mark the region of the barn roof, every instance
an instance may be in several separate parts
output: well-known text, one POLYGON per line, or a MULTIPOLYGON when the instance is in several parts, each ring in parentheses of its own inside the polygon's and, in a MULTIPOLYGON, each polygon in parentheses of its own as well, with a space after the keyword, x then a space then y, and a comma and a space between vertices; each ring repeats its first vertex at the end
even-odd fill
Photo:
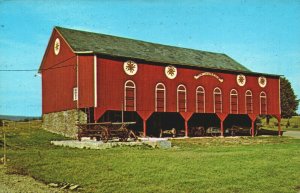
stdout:
POLYGON ((96 54, 100 54, 118 57, 123 57, 143 60, 145 61, 179 65, 218 69, 223 70, 247 72, 251 72, 251 71, 228 56, 226 54, 209 52, 191 49, 153 43, 137 40, 125 38, 102 34, 58 27, 55 27, 68 43, 75 53, 84 53, 91 52, 96 54))

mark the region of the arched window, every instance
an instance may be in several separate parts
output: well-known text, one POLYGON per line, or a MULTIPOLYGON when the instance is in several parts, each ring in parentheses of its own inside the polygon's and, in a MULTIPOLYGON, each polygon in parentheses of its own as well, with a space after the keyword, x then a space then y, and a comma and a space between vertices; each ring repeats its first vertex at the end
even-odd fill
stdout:
POLYGON ((201 113, 205 113, 205 91, 203 87, 202 86, 198 86, 196 89, 196 112, 201 113))
POLYGON ((181 86, 180 84, 177 88, 177 112, 185 112, 187 111, 186 98, 186 88, 185 86, 181 84, 181 86))
POLYGON ((124 110, 127 111, 136 111, 136 87, 134 82, 130 80, 129 80, 125 82, 124 87, 124 110))
POLYGON ((265 92, 261 92, 260 95, 260 114, 262 114, 266 115, 267 113, 267 96, 265 92))
POLYGON ((247 115, 249 113, 253 113, 253 105, 252 92, 249 90, 247 90, 245 94, 245 101, 246 107, 246 111, 247 115))
POLYGON ((220 89, 221 88, 216 87, 218 88, 215 88, 213 93, 214 107, 214 112, 217 113, 222 113, 222 93, 220 89))
POLYGON ((159 83, 156 85, 155 92, 155 111, 158 112, 165 112, 166 110, 166 92, 165 85, 163 83, 159 83))
POLYGON ((230 113, 233 114, 238 114, 238 92, 234 89, 232 89, 230 93, 230 113))

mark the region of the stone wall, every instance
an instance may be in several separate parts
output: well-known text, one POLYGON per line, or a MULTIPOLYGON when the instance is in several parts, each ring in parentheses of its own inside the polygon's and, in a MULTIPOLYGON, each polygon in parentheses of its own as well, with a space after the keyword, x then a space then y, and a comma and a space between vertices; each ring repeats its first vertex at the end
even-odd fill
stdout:
POLYGON ((43 119, 42 127, 46 130, 55 133, 63 135, 68 137, 75 138, 77 137, 77 133, 78 129, 76 125, 76 124, 79 118, 79 123, 87 123, 87 116, 84 112, 79 110, 73 109, 74 110, 70 110, 52 113, 45 114, 44 113, 42 117, 43 119))

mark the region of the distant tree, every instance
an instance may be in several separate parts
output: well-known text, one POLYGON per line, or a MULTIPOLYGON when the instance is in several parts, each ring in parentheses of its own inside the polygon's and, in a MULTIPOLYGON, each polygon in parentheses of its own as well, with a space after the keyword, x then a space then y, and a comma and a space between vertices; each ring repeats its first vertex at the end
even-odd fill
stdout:
POLYGON ((282 118, 286 118, 290 119, 293 116, 297 115, 297 111, 299 103, 299 100, 295 94, 293 88, 292 90, 291 84, 287 78, 281 77, 280 80, 280 84, 281 102, 281 114, 282 118))

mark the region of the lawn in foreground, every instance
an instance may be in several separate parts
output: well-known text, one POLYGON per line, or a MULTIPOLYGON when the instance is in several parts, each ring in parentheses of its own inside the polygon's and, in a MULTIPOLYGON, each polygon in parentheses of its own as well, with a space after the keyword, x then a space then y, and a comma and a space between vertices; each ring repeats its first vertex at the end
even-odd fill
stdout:
POLYGON ((46 183, 55 182, 59 183, 65 182, 82 185, 84 192, 273 192, 299 192, 300 186, 300 140, 287 138, 268 137, 222 138, 173 140, 172 142, 175 147, 169 150, 153 149, 146 147, 126 147, 103 150, 88 150, 57 147, 50 145, 50 140, 57 139, 63 139, 63 137, 36 128, 26 129, 12 129, 8 134, 8 156, 10 160, 9 165, 10 171, 29 175, 46 183))

